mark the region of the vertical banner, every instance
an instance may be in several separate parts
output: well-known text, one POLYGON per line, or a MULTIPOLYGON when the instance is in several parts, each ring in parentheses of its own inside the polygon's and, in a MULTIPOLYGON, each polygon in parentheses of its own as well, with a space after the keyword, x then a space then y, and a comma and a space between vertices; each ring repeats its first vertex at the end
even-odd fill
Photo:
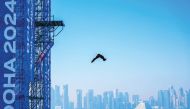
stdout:
POLYGON ((33 69, 33 62, 34 56, 33 49, 33 40, 34 32, 33 28, 34 24, 33 22, 34 10, 33 12, 34 5, 34 1, 30 0, 0 0, 0 109, 21 109, 28 108, 29 104, 29 100, 28 96, 29 92, 29 81, 30 83, 32 79, 33 69))
POLYGON ((16 66, 16 42, 17 32, 16 27, 17 21, 15 9, 16 7, 16 1, 14 0, 0 0, 0 109, 14 109, 14 105, 16 97, 14 87, 15 89, 15 84, 16 66))

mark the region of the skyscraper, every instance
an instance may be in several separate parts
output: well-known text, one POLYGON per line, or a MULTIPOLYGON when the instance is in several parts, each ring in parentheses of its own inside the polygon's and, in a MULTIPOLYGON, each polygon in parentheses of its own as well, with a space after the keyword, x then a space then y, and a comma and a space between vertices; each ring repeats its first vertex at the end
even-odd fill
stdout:
POLYGON ((103 97, 103 108, 106 109, 114 109, 114 103, 113 105, 114 101, 113 103, 114 99, 113 92, 111 91, 107 92, 104 92, 103 97))
POLYGON ((84 98, 84 102, 83 105, 84 109, 87 109, 87 96, 88 95, 84 96, 83 100, 84 98))
POLYGON ((62 106, 61 98, 60 93, 60 87, 56 85, 55 88, 55 106, 62 106))
POLYGON ((107 92, 104 92, 103 95, 103 109, 106 109, 108 106, 108 96, 107 92))
POLYGON ((55 91, 51 86, 51 109, 55 109, 55 91))
POLYGON ((124 92, 119 92, 117 89, 116 98, 114 100, 114 108, 112 109, 130 109, 131 106, 128 101, 129 101, 129 97, 127 92, 123 93, 124 92))
POLYGON ((137 106, 138 105, 140 100, 140 96, 138 95, 134 95, 132 96, 133 108, 137 106))
POLYGON ((170 91, 170 107, 171 109, 175 109, 177 105, 177 95, 175 89, 174 90, 173 86, 171 86, 170 91))
POLYGON ((91 90, 88 90, 87 97, 87 109, 95 109, 93 108, 94 102, 93 103, 94 100, 94 92, 91 88, 91 90))
POLYGON ((103 107, 102 96, 101 95, 97 95, 96 98, 95 102, 96 104, 95 103, 96 107, 95 109, 103 109, 103 107))
POLYGON ((64 102, 63 105, 64 109, 69 109, 69 100, 68 89, 68 85, 64 85, 63 88, 63 93, 64 95, 63 96, 64 100, 63 98, 64 102))
POLYGON ((190 88, 188 92, 187 90, 187 109, 190 109, 190 88))
POLYGON ((124 95, 124 102, 126 109, 131 109, 131 105, 129 101, 129 96, 128 92, 125 92, 124 95))
POLYGON ((185 94, 183 88, 180 88, 179 91, 179 98, 178 96, 179 100, 179 108, 181 109, 185 108, 185 94))
POLYGON ((154 97, 152 95, 150 98, 149 96, 149 101, 147 102, 151 105, 150 106, 154 107, 152 106, 156 106, 156 101, 154 97))
POLYGON ((82 90, 79 90, 79 88, 76 92, 77 96, 77 105, 76 109, 82 109, 82 90))
POLYGON ((114 109, 114 103, 113 105, 114 97, 113 91, 109 91, 108 94, 108 103, 109 109, 114 109))
POLYGON ((170 106, 170 94, 169 90, 160 90, 158 93, 158 104, 160 109, 171 109, 170 106))

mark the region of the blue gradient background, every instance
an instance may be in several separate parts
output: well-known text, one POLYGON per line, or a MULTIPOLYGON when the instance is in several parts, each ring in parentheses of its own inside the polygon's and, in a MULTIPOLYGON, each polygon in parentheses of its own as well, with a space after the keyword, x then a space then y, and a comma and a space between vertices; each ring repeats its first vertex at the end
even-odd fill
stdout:
POLYGON ((157 94, 157 90, 162 89, 166 89, 172 85, 176 88, 182 87, 186 89, 190 88, 190 0, 52 0, 52 14, 55 14, 55 19, 64 20, 66 26, 63 32, 55 40, 55 45, 52 51, 52 85, 58 85, 69 84, 70 95, 75 94, 75 89, 79 88, 85 90, 93 88, 98 93, 107 90, 113 90, 117 88, 121 90, 125 90, 132 94, 139 94, 143 97, 157 94), (90 62, 92 58, 97 54, 95 53, 103 53, 108 60, 106 63, 99 60, 92 64, 90 62))

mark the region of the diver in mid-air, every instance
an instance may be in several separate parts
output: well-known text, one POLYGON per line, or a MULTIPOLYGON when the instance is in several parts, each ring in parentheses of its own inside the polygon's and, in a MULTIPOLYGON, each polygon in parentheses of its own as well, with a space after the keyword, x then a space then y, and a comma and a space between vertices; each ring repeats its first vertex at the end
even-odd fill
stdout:
POLYGON ((97 54, 96 57, 90 62, 93 63, 96 59, 100 58, 104 61, 106 61, 106 58, 102 55, 101 54, 97 54))

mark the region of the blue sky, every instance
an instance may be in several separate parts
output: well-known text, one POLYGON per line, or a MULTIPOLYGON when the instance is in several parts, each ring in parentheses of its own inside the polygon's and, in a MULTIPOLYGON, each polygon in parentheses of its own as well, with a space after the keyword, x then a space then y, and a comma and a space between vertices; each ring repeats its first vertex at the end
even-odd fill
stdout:
POLYGON ((117 88, 121 90, 125 90, 132 94, 139 94, 144 97, 156 94, 158 89, 166 89, 172 85, 177 88, 182 87, 186 89, 190 88, 190 27, 190 0, 136 0, 52 0, 52 12, 57 20, 64 20, 66 26, 63 32, 55 40, 55 45, 52 50, 52 85, 58 84, 59 85, 68 84, 72 95, 76 92, 73 91, 78 88, 86 90, 87 89, 94 89, 97 93, 106 90, 113 90, 117 88), (97 54, 95 53, 103 53, 108 60, 107 62, 97 61, 92 64, 90 62, 92 58, 97 54))

